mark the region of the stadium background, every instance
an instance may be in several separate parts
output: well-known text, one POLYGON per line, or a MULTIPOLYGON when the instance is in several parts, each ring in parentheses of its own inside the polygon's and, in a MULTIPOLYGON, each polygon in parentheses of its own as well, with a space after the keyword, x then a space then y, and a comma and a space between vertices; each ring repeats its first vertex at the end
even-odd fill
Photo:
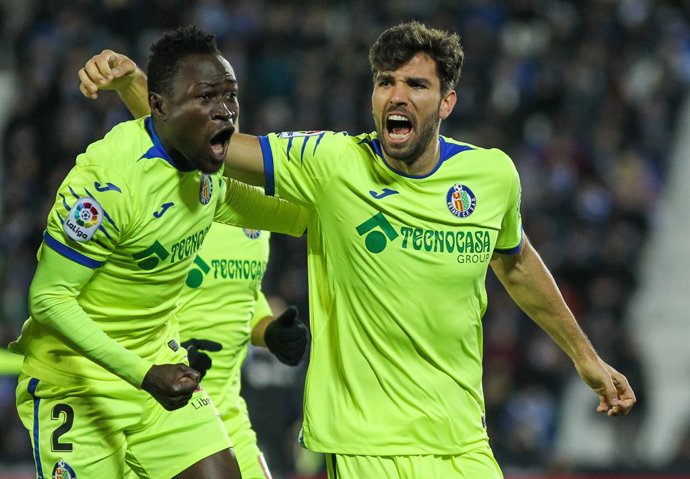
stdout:
MULTIPOLYGON (((670 374, 669 364, 655 359, 654 350, 687 357, 687 347, 672 351, 671 341, 689 332, 674 330, 690 312, 688 280, 669 274, 681 264, 688 245, 677 241, 673 261, 656 261, 669 224, 690 227, 685 207, 678 216, 670 210, 674 197, 688 203, 682 165, 687 163, 685 105, 690 77, 690 1, 612 0, 465 0, 297 1, 243 0, 222 2, 217 0, 1 0, 0 5, 0 155, 2 189, 0 215, 0 346, 13 340, 26 316, 26 293, 35 265, 35 254, 56 187, 83 148, 129 116, 114 94, 103 94, 96 103, 81 97, 76 72, 88 58, 107 47, 128 53, 144 67, 149 44, 165 30, 193 22, 215 35, 239 78, 243 131, 260 134, 272 131, 324 129, 358 132, 372 130, 368 47, 385 27, 414 18, 461 33, 466 55, 457 108, 443 126, 443 134, 478 145, 503 148, 515 161, 522 178, 524 227, 556 277, 570 305, 602 356, 628 376, 638 395, 638 406, 624 421, 594 417, 595 397, 581 390, 570 362, 539 329, 520 313, 489 275, 490 306, 485 318, 485 388, 488 422, 495 454, 510 478, 576 477, 623 478, 638 472, 657 479, 671 473, 690 474, 689 360, 673 360, 681 374, 670 374), (676 292, 678 316, 653 307, 657 292, 676 292), (656 371, 667 372, 668 380, 661 381, 656 371)), ((287 369, 261 350, 252 350, 245 366, 244 393, 274 478, 317 478, 323 471, 320 456, 306 453, 297 446, 304 367, 287 369)), ((275 300, 295 304, 307 315, 305 240, 274 236, 265 289, 275 300)), ((0 377, 0 477, 24 478, 32 463, 28 435, 18 421, 14 407, 15 376, 0 377)))

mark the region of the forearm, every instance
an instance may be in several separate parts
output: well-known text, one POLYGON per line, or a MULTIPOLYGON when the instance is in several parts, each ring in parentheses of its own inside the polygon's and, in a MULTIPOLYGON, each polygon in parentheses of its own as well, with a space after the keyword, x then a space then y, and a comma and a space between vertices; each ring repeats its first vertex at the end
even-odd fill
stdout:
POLYGON ((50 331, 75 351, 99 365, 117 375, 136 387, 140 387, 144 377, 151 364, 127 349, 111 338, 88 316, 78 302, 79 289, 80 283, 85 284, 92 274, 87 268, 72 262, 45 246, 29 292, 29 307, 33 319, 50 331))
POLYGON ((255 346, 259 346, 266 347, 264 336, 267 326, 275 319, 273 316, 267 316, 262 319, 256 323, 251 332, 251 344, 255 346))
POLYGON ((147 78, 145 73, 141 69, 137 68, 134 80, 130 83, 117 90, 119 96, 130 112, 136 119, 150 114, 150 107, 148 101, 148 95, 147 78))
POLYGON ((294 236, 301 236, 306 229, 308 217, 307 211, 302 207, 274 197, 266 196, 261 189, 228 178, 227 192, 224 204, 220 206, 216 214, 215 221, 240 227, 256 229, 286 234, 294 236))
POLYGON ((499 258, 492 261, 493 270, 511 297, 522 310, 537 324, 552 337, 559 346, 571 359, 577 367, 583 361, 597 360, 598 356, 567 305, 552 276, 537 253, 525 237, 525 246, 519 254, 520 258, 499 258))
POLYGON ((225 162, 225 175, 227 176, 255 186, 265 186, 265 176, 263 159, 263 155, 258 137, 237 132, 233 136, 231 140, 225 162))

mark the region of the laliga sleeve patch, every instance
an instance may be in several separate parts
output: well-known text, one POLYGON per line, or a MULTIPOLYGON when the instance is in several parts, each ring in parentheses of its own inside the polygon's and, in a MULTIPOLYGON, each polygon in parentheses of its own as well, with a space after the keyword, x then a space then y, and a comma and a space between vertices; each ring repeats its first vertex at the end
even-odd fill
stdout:
POLYGON ((96 231, 101 224, 104 214, 102 208, 96 200, 90 197, 84 197, 79 199, 69 211, 63 224, 63 229, 67 236, 73 240, 79 242, 86 242, 92 239, 96 231))

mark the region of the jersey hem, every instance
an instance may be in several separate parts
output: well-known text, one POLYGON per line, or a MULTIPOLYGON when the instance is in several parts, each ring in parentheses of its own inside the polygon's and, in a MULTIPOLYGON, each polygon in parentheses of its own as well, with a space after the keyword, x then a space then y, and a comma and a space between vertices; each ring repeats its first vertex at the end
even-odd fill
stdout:
MULTIPOLYGON (((139 378, 131 378, 140 384, 134 384, 112 372, 94 363, 93 366, 99 367, 105 374, 100 377, 91 377, 80 375, 74 375, 61 371, 55 370, 39 360, 28 356, 26 356, 23 364, 22 371, 25 375, 54 384, 61 384, 59 383, 72 384, 87 381, 97 382, 102 381, 106 382, 121 381, 128 384, 137 389, 140 389, 142 383, 146 373, 153 363, 146 365, 146 371, 139 382, 139 378)), ((138 367, 135 369, 145 369, 138 367)))
POLYGON ((521 238, 517 246, 510 248, 502 248, 496 247, 494 251, 500 254, 511 255, 517 254, 521 249, 523 245, 523 239, 521 238))
POLYGON ((360 444, 356 445, 352 444, 346 445, 340 442, 334 444, 330 444, 322 442, 313 442, 304 436, 304 447, 309 450, 315 452, 342 455, 373 456, 403 456, 426 455, 460 455, 482 447, 489 447, 489 442, 488 438, 483 438, 465 446, 461 446, 456 449, 445 449, 420 446, 420 445, 396 447, 394 450, 389 448, 360 444))

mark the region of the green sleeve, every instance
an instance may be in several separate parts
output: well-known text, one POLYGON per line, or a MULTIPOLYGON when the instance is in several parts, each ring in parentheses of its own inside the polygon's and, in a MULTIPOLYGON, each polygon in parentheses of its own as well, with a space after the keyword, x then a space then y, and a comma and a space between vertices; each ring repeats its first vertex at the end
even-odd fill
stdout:
POLYGON ((116 341, 108 336, 86 313, 79 304, 78 299, 81 288, 86 285, 94 274, 94 270, 70 260, 50 248, 43 247, 40 260, 29 291, 29 306, 33 319, 49 330, 75 351, 118 376, 139 389, 147 372, 152 364, 122 346, 116 341))
POLYGON ((10 352, 5 349, 0 348, 0 376, 5 375, 18 375, 21 371, 23 360, 23 356, 10 352))
POLYGON ((270 196, 266 196, 261 189, 232 179, 227 179, 227 189, 225 199, 218 207, 214 220, 223 223, 235 226, 281 233, 299 237, 304 233, 307 225, 308 215, 306 209, 292 203, 270 196))
POLYGON ((252 330, 256 325, 259 322, 264 318, 273 316, 271 308, 263 292, 260 289, 257 293, 254 307, 254 311, 252 319, 250 321, 250 330, 252 330))

